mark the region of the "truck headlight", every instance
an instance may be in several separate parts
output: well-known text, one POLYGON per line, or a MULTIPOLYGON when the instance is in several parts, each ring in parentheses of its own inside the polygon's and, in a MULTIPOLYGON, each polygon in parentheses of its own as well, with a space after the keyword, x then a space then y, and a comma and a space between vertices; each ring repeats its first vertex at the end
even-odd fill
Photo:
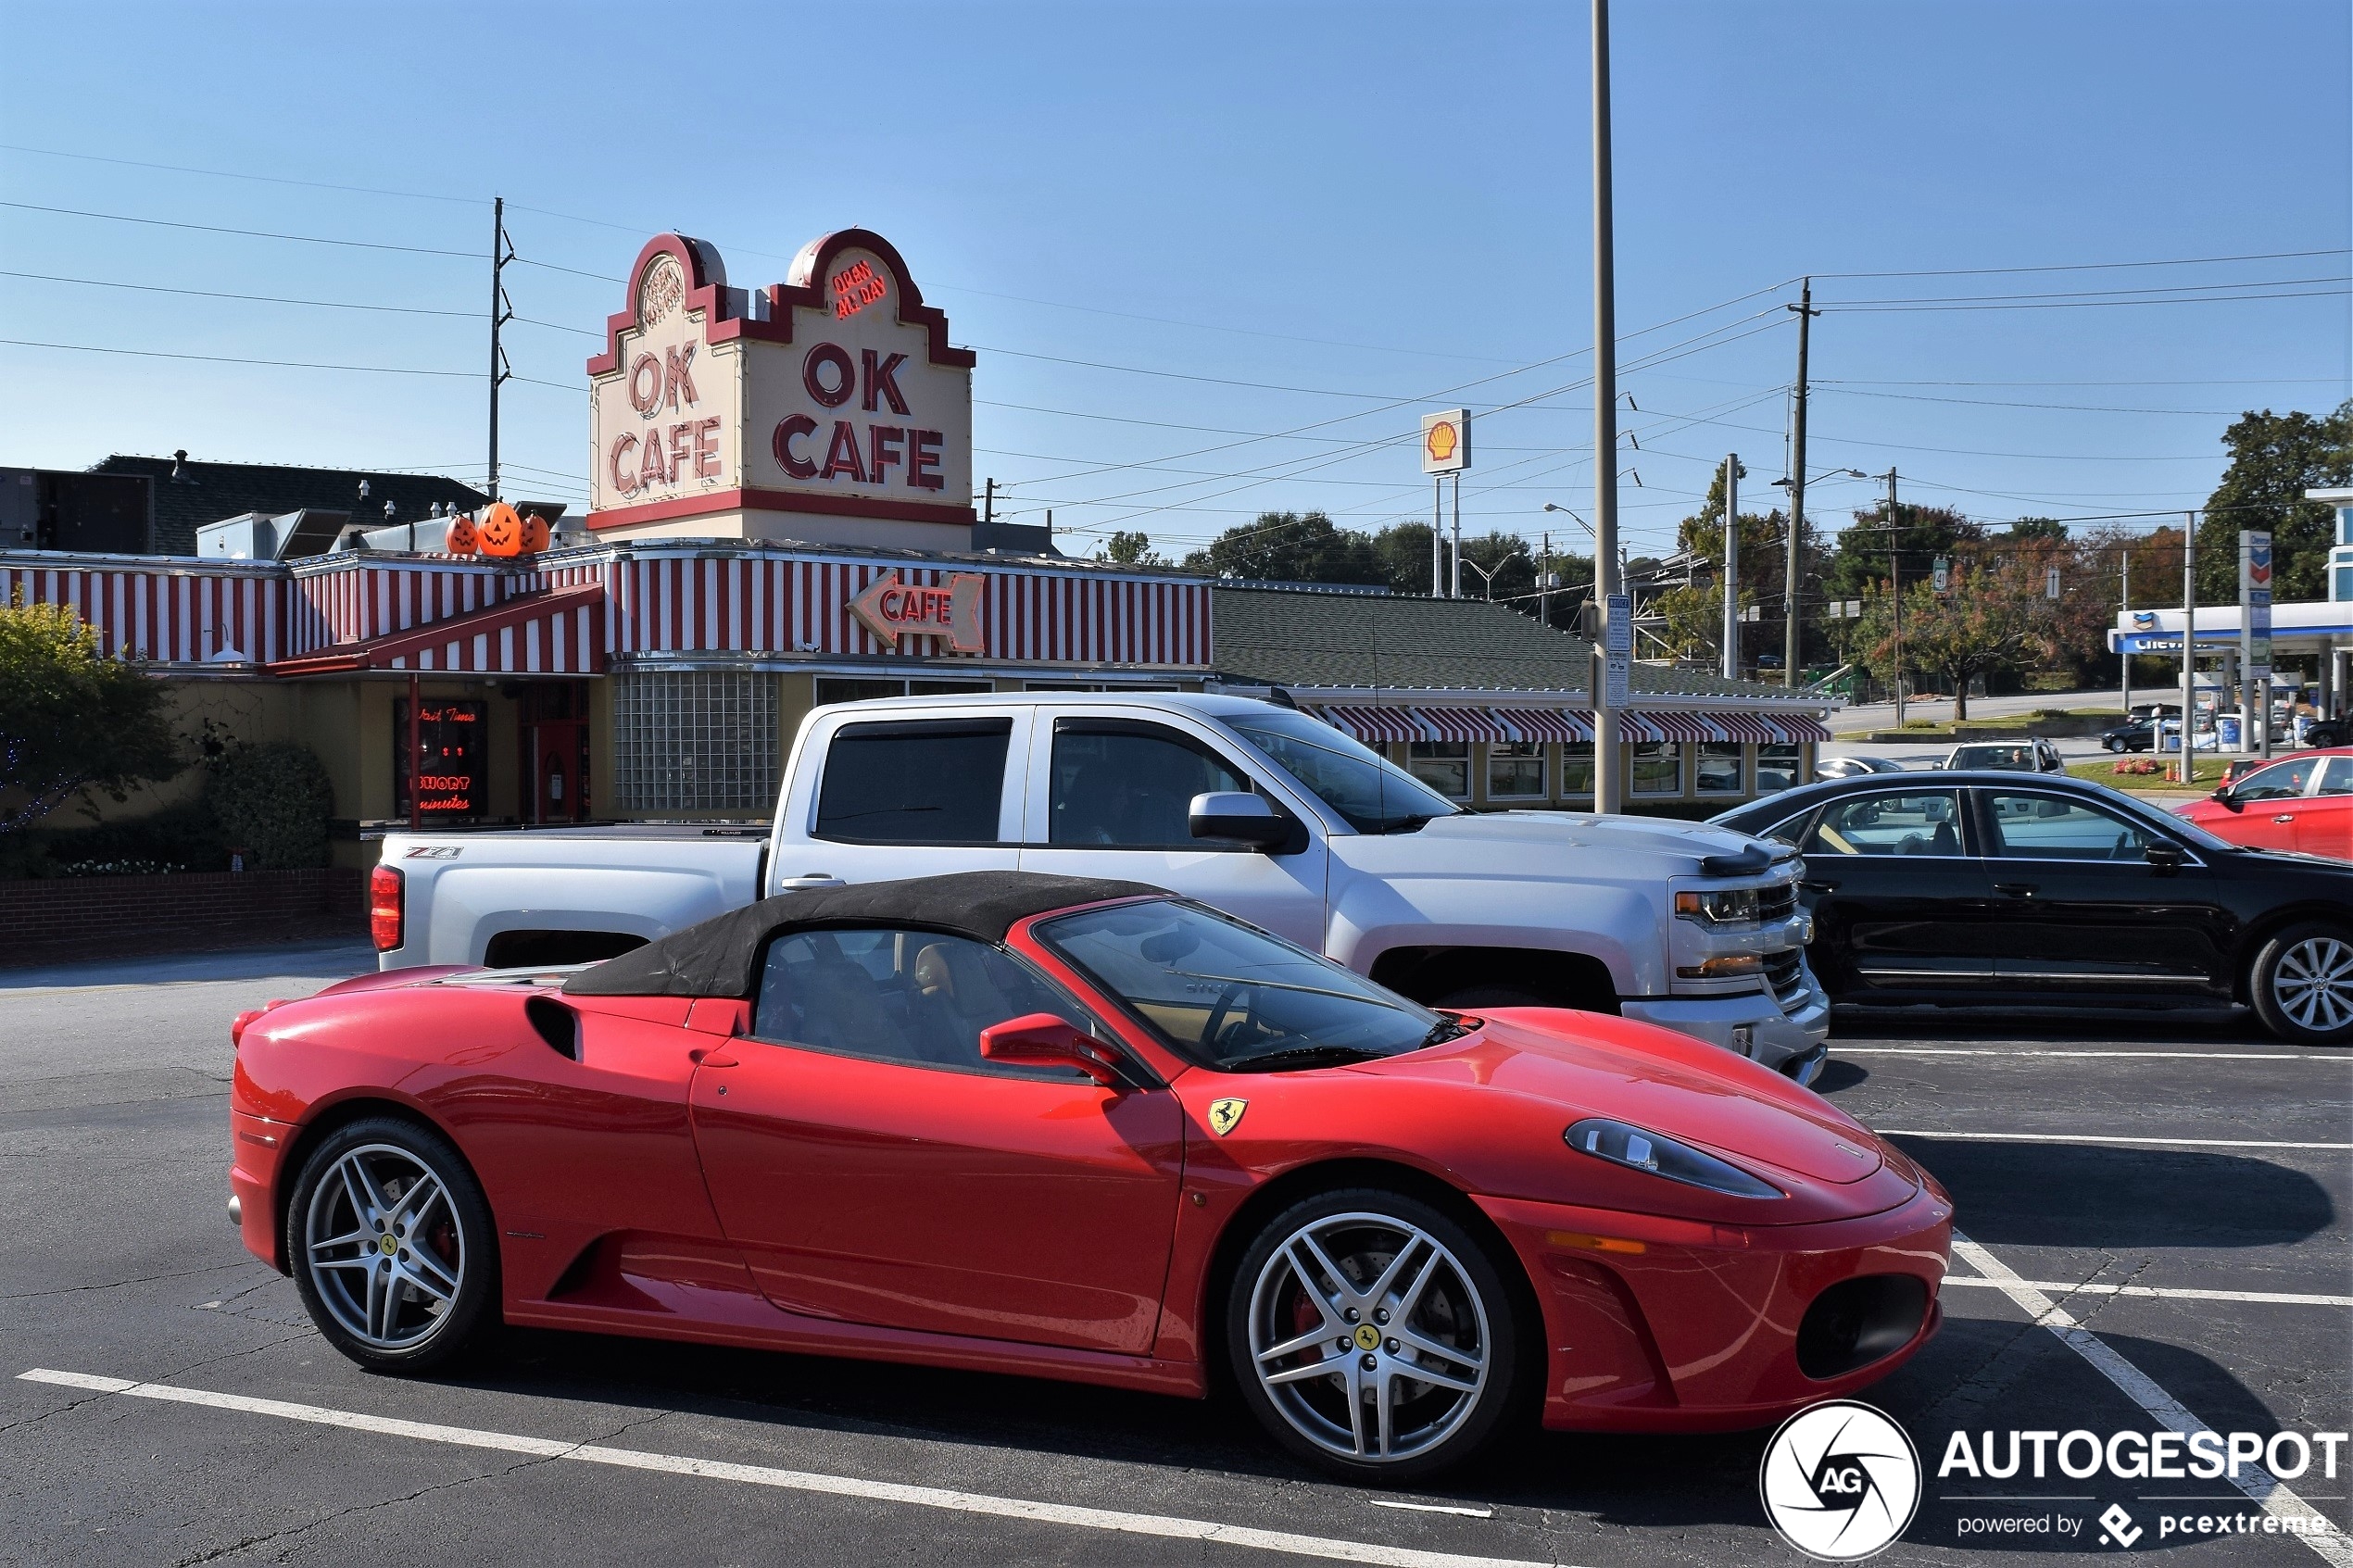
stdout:
POLYGON ((1677 966, 1676 974, 1680 979, 1704 980, 1727 979, 1758 975, 1763 972, 1763 958, 1758 954, 1745 953, 1711 958, 1696 964, 1677 966))
POLYGON ((1673 1139, 1612 1119, 1590 1117, 1568 1126, 1563 1139, 1571 1148, 1612 1163, 1730 1196, 1757 1198, 1780 1198, 1787 1194, 1734 1165, 1673 1139))
POLYGON ((1758 890, 1753 887, 1729 889, 1677 892, 1674 896, 1674 910, 1678 917, 1713 925, 1755 922, 1759 916, 1758 890))

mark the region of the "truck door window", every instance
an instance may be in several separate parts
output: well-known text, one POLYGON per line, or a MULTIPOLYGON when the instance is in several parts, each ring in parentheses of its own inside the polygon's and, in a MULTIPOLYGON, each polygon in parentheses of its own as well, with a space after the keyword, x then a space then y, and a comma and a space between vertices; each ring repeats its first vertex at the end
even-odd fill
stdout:
POLYGON ((972 845, 1000 843, 1000 820, 1011 722, 1010 719, 850 723, 837 731, 826 754, 814 832, 816 837, 855 843, 972 845))
POLYGON ((1202 745, 1163 726, 1134 721, 1071 719, 1055 721, 1051 768, 1049 842, 1055 847, 1202 847, 1189 832, 1189 803, 1198 793, 1251 792, 1252 782, 1202 745))

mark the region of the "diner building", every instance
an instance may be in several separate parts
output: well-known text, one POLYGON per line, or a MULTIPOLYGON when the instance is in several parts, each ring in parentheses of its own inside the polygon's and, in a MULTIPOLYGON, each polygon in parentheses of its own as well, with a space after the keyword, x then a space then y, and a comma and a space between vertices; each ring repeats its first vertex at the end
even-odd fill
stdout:
MULTIPOLYGON (((443 480, 403 491, 418 507, 335 527, 271 510, 271 490, 237 487, 238 515, 190 527, 186 484, 145 553, 0 546, 0 596, 70 605, 117 654, 173 683, 183 713, 246 739, 297 739, 321 756, 336 788, 339 864, 365 865, 386 827, 756 818, 769 810, 799 720, 823 703, 925 692, 1157 688, 1259 694, 1315 713, 1476 808, 1590 806, 1593 768, 1590 645, 1499 605, 1290 585, 1250 585, 1057 555, 1045 531, 991 525, 972 508, 972 350, 958 347, 887 241, 856 229, 812 241, 777 284, 736 287, 711 245, 671 233, 646 244, 588 371, 592 500, 584 517, 499 506, 443 480)), ((1697 816, 1809 776, 1830 697, 1638 663, 1623 759, 1631 807, 1697 816)), ((116 459, 113 471, 165 486, 172 473, 116 459)))

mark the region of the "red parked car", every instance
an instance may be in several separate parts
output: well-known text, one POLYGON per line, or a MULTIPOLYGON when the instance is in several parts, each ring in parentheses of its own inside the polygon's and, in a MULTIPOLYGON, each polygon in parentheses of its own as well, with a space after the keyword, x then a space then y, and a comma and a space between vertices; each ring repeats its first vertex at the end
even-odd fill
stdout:
POLYGON ((1716 1047, 1610 1015, 1516 1008, 1479 1017, 1426 1010, 1322 958, 1199 906, 1135 884, 986 872, 796 893, 753 905, 587 969, 552 972, 429 970, 374 974, 237 1020, 232 1202, 250 1250, 293 1275, 321 1335, 364 1366, 422 1371, 505 1323, 1056 1377, 1200 1398, 1223 1369, 1277 1441, 1343 1475, 1394 1481, 1458 1462, 1524 1407, 1549 1426, 1675 1432, 1755 1426, 1885 1376, 1934 1332, 1952 1221, 1947 1195, 1903 1155, 1804 1087, 1716 1047))
POLYGON ((2305 751, 2268 763, 2258 763, 2217 790, 2208 799, 2180 807, 2176 813, 2230 842, 2249 847, 2297 852, 2353 860, 2353 746, 2305 751))

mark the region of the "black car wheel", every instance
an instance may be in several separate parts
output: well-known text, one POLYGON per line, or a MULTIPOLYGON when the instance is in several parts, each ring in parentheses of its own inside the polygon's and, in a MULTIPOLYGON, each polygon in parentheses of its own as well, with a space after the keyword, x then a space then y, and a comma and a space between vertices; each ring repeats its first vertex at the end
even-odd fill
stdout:
POLYGON ((479 1185, 454 1147, 436 1133, 409 1120, 371 1116, 336 1129, 308 1154, 291 1195, 284 1221, 284 1249, 305 1306, 320 1332, 347 1358, 373 1370, 422 1371, 456 1359, 496 1314, 498 1266, 491 1214, 479 1185))
POLYGON ((2112 753, 2121 753, 2127 749, 2126 742, 2120 737, 2110 737, 2103 741, 2104 748, 2112 753))
POLYGON ((2257 954, 2249 977, 2249 996, 2264 1025, 2285 1041, 2305 1045, 2335 1045, 2353 1038, 2353 931, 2320 922, 2308 922, 2288 927, 2271 937, 2257 954))
POLYGON ((1522 1314, 1488 1248, 1444 1211, 1404 1194, 1375 1187, 1322 1192, 1293 1204, 1265 1223, 1240 1261, 1228 1293, 1226 1338, 1234 1378, 1252 1413, 1277 1442, 1301 1459, 1352 1480, 1396 1483, 1431 1474, 1466 1461, 1495 1435, 1520 1391, 1522 1314))

